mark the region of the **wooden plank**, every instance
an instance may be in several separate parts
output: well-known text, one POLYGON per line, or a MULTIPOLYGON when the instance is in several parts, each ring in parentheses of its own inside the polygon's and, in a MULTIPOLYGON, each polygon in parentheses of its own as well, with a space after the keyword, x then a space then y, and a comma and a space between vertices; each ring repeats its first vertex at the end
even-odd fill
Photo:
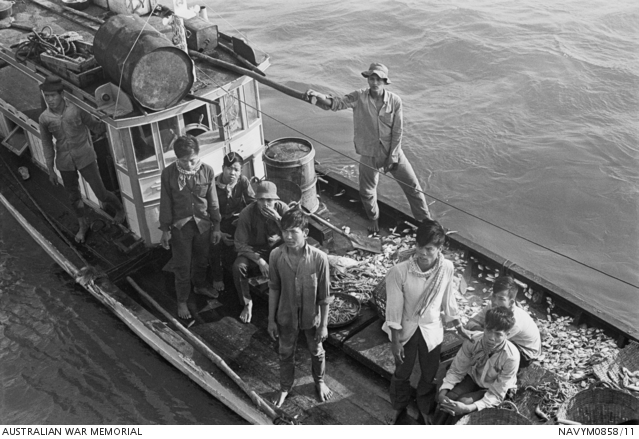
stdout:
POLYGON ((344 352, 361 363, 387 379, 390 379, 394 371, 395 366, 388 335, 382 330, 380 325, 371 324, 355 335, 346 341, 343 345, 344 352))
MULTIPOLYGON (((276 345, 263 331, 252 324, 243 324, 233 317, 225 317, 216 322, 195 326, 191 329, 209 343, 258 394, 268 400, 272 399, 279 389, 279 357, 276 351, 276 345)), ((303 417, 302 422, 310 424, 328 424, 381 423, 384 419, 378 419, 379 412, 365 409, 366 404, 358 386, 343 378, 343 373, 336 374, 333 368, 334 358, 339 358, 340 353, 327 352, 327 368, 325 380, 334 393, 333 400, 322 404, 317 398, 311 372, 311 357, 302 340, 298 345, 296 355, 296 384, 283 406, 284 410, 292 416, 299 415, 303 417)))
POLYGON ((360 311, 358 319, 348 326, 329 330, 329 336, 327 341, 333 346, 340 347, 346 340, 365 328, 366 327, 371 324, 378 324, 381 328, 381 322, 378 317, 377 312, 372 306, 364 305, 360 311))

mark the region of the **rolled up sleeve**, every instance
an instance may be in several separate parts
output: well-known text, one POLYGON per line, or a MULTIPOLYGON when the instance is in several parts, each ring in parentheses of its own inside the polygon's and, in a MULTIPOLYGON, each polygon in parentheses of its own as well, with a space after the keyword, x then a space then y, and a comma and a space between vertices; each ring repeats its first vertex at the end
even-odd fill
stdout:
POLYGON ((390 151, 389 155, 396 163, 399 159, 399 149, 400 149, 403 136, 403 113, 402 104, 400 98, 396 96, 397 102, 394 102, 394 106, 395 116, 393 122, 391 133, 390 151))
POLYGON ((209 186, 206 196, 207 200, 207 209, 212 225, 214 231, 219 231, 220 227, 221 217, 219 207, 219 203, 217 195, 217 191, 215 187, 214 178, 211 179, 212 182, 209 186))
POLYGON ((326 255, 322 254, 320 258, 318 258, 318 271, 317 300, 318 305, 322 305, 329 304, 333 301, 333 296, 330 295, 330 277, 328 259, 326 255))
POLYGON ((386 292, 386 322, 389 328, 398 330, 402 330, 402 320, 404 304, 404 297, 402 287, 402 278, 400 270, 396 267, 393 267, 388 273, 385 280, 386 292))

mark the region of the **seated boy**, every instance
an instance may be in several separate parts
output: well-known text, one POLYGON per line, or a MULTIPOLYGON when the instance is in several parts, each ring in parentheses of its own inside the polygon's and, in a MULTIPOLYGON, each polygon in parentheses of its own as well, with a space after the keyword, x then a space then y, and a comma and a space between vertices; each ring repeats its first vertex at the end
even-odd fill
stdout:
POLYGON ((325 352, 321 343, 329 336, 327 326, 328 320, 329 304, 332 300, 330 294, 329 265, 327 255, 321 251, 307 244, 306 239, 309 233, 307 216, 298 207, 284 213, 280 222, 284 244, 271 251, 269 274, 269 305, 268 332, 275 341, 279 336, 280 392, 273 402, 279 408, 293 387, 295 370, 295 352, 299 331, 304 333, 307 345, 312 357, 312 374, 319 399, 325 401, 331 398, 333 393, 324 382, 325 366, 325 352))
POLYGON ((471 340, 464 341, 444 379, 437 397, 441 410, 454 416, 460 416, 476 411, 501 404, 508 390, 516 387, 516 376, 520 359, 520 354, 516 347, 507 340, 507 334, 514 325, 514 316, 510 309, 503 307, 497 307, 487 311, 485 321, 485 332, 472 335, 471 340))
POLYGON ((489 309, 501 306, 508 308, 513 312, 515 320, 515 326, 508 332, 507 337, 517 348, 521 355, 520 364, 520 368, 527 367, 531 362, 539 357, 541 353, 541 339, 539 329, 528 312, 516 306, 515 300, 518 289, 517 285, 512 277, 508 276, 500 276, 495 280, 491 297, 491 303, 470 319, 466 326, 467 330, 483 330, 486 314, 489 309))

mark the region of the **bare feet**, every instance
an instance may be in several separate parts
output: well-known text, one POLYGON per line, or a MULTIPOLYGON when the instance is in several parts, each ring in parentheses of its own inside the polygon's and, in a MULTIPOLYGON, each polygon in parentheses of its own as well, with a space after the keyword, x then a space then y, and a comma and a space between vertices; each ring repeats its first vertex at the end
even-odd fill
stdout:
POLYGON ((369 220, 369 223, 367 228, 369 233, 374 234, 378 234, 379 232, 379 228, 378 219, 374 220, 369 220))
POLYGON ((406 410, 405 408, 400 410, 396 410, 393 415, 388 417, 387 421, 389 425, 398 425, 400 421, 400 419, 405 413, 406 415, 406 410))
POLYGON ((333 391, 323 382, 316 384, 316 390, 321 401, 323 402, 327 401, 331 399, 333 395, 333 391))
POLYGON ((124 209, 121 209, 117 211, 116 214, 113 219, 116 224, 120 224, 123 223, 126 217, 126 215, 124 209))
POLYGON ((213 284, 213 288, 219 292, 223 292, 225 288, 224 282, 222 281, 214 281, 213 284))
POLYGON ((75 236, 75 240, 76 242, 81 244, 85 242, 87 233, 89 229, 89 227, 87 223, 85 218, 80 218, 78 219, 79 225, 79 229, 76 235, 75 236))
POLYGON ((191 319, 191 315, 186 303, 187 302, 178 302, 178 316, 181 318, 186 320, 191 319))
POLYGON ((219 297, 219 295, 218 291, 214 289, 209 286, 203 286, 201 287, 194 287, 194 293, 200 295, 202 295, 215 299, 219 297))
POLYGON ((240 318, 240 320, 244 323, 248 323, 251 321, 252 315, 252 301, 245 305, 245 306, 241 313, 240 318))
POLYGON ((272 402, 277 408, 281 407, 289 392, 284 391, 280 391, 278 395, 276 397, 272 402))

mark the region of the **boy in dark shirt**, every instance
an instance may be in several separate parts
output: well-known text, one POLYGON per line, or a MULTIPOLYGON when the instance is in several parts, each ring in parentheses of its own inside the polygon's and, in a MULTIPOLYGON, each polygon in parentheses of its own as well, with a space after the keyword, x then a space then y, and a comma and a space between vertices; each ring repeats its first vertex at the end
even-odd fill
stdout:
POLYGON ((284 244, 273 250, 270 257, 269 282, 269 308, 268 331, 273 340, 279 339, 280 373, 280 392, 273 403, 279 408, 293 387, 295 370, 295 350, 299 332, 303 330, 312 358, 312 373, 318 396, 322 402, 331 399, 333 393, 324 382, 325 366, 325 354, 322 343, 328 336, 327 328, 329 305, 331 301, 328 258, 325 253, 309 245, 306 241, 309 232, 307 216, 297 208, 284 213, 281 222, 284 244))

